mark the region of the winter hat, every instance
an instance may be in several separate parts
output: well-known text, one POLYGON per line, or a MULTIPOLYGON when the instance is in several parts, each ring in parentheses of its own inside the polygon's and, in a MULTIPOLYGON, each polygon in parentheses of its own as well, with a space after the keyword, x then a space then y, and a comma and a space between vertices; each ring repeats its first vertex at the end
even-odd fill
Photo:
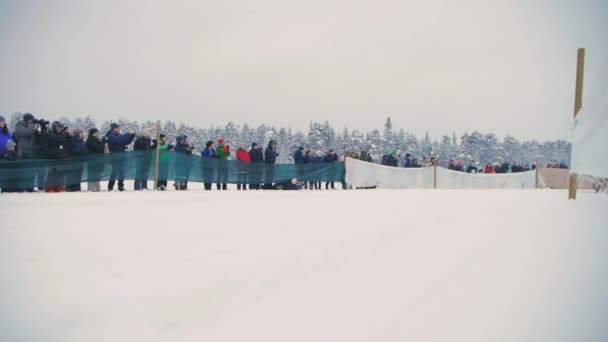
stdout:
POLYGON ((113 130, 120 127, 117 123, 112 123, 110 127, 111 130, 113 130))
POLYGON ((459 160, 457 164, 459 166, 464 166, 464 162, 460 160, 459 160))
POLYGON ((305 149, 301 146, 299 146, 298 151, 302 151, 305 149))
POLYGON ((222 138, 218 138, 218 144, 223 144, 224 143, 224 139, 222 138))
POLYGON ((211 141, 207 141, 206 145, 205 143, 206 147, 211 147, 213 145, 213 141, 209 140, 211 141))
POLYGON ((410 153, 406 153, 406 158, 412 157, 411 156, 411 154, 410 153))
POLYGON ((8 151, 12 151, 16 147, 16 143, 11 140, 8 140, 5 145, 6 150, 8 151))
POLYGON ((322 157, 323 156, 323 152, 320 150, 318 150, 317 149, 316 154, 318 157, 322 157))
POLYGON ((98 132, 98 129, 96 128, 91 128, 89 131, 89 135, 92 135, 98 132))
POLYGON ((253 147, 251 148, 253 148, 259 145, 258 144, 258 143, 253 142, 251 146, 253 147))
POLYGON ((225 145, 223 149, 224 154, 225 153, 229 153, 230 151, 230 147, 229 145, 225 145))
POLYGON ((0 121, 6 121, 4 116, 0 115, 0 121))
POLYGON ((23 120, 26 121, 32 120, 36 117, 30 113, 26 113, 25 115, 24 113, 23 120))
POLYGON ((166 135, 162 133, 161 133, 159 137, 161 138, 159 139, 162 139, 166 137, 166 135))
POLYGON ((397 155, 397 151, 392 151, 391 154, 392 156, 396 156, 397 155))
POLYGON ((240 149, 246 149, 246 147, 245 143, 240 143, 239 146, 240 149))

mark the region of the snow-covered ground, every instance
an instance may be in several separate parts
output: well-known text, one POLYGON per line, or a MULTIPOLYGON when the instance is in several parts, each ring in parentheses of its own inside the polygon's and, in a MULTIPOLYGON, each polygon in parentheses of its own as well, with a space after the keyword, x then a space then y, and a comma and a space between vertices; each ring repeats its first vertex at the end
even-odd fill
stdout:
POLYGON ((579 191, 578 201, 568 201, 564 190, 361 190, 357 191, 241 192, 157 192, 30 194, 4 194, 0 196, 0 341, 88 342, 101 341, 575 341, 608 341, 608 196, 579 191))

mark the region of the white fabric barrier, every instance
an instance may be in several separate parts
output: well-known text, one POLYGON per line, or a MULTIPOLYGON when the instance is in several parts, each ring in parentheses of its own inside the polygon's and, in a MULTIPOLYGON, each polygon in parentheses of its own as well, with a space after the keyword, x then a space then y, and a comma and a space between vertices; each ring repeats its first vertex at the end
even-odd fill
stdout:
POLYGON ((536 187, 536 171, 529 171, 517 173, 495 174, 477 174, 467 173, 441 168, 437 168, 437 188, 442 189, 481 189, 485 188, 492 189, 532 189, 536 187))
POLYGON ((417 189, 426 188, 433 188, 434 184, 433 178, 434 174, 433 168, 429 167, 425 168, 413 168, 391 167, 362 161, 350 158, 346 158, 345 164, 346 170, 346 176, 345 174, 346 183, 355 187, 367 187, 388 188, 396 189, 401 188, 413 188, 417 189))
POLYGON ((597 75, 597 81, 592 87, 590 94, 584 98, 583 105, 575 120, 573 130, 571 171, 580 175, 586 175, 598 177, 608 177, 608 139, 606 135, 608 131, 608 96, 606 92, 608 88, 608 62, 597 75))

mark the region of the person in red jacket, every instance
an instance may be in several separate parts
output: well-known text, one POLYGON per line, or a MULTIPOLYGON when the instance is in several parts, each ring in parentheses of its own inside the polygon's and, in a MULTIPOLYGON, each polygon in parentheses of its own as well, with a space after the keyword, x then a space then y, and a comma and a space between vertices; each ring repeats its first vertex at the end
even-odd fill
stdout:
POLYGON ((491 163, 488 162, 485 167, 484 169, 484 173, 488 174, 495 173, 494 167, 493 167, 491 163))
POLYGON ((247 190, 247 171, 248 165, 251 161, 250 155, 246 148, 245 144, 240 144, 238 149, 236 153, 237 165, 237 190, 247 190))

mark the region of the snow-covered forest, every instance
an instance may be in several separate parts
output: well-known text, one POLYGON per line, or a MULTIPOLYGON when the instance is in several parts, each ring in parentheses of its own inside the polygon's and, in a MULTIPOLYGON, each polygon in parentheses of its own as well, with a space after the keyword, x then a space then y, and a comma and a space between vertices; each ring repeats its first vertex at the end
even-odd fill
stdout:
MULTIPOLYGON (((383 154, 397 151, 403 158, 406 152, 421 160, 432 156, 439 157, 440 165, 446 166, 451 158, 467 161, 474 160, 483 163, 492 162, 531 163, 538 160, 542 165, 564 161, 569 165, 571 146, 566 140, 546 141, 521 141, 509 135, 500 140, 495 134, 476 131, 459 135, 455 133, 438 137, 432 136, 427 132, 422 138, 402 129, 393 127, 391 120, 387 118, 382 128, 364 132, 347 128, 337 129, 327 122, 311 122, 307 132, 293 130, 289 127, 278 127, 263 125, 255 127, 229 122, 224 126, 212 126, 205 128, 190 126, 186 124, 173 122, 169 120, 162 123, 162 132, 168 136, 170 143, 174 143, 176 135, 188 134, 190 144, 200 151, 208 140, 215 140, 220 136, 235 148, 240 142, 249 145, 254 141, 265 146, 271 138, 277 141, 280 155, 278 163, 293 163, 293 151, 299 146, 314 150, 323 150, 334 149, 342 156, 344 145, 349 152, 369 151, 374 162, 379 162, 383 154)), ((98 123, 90 116, 72 118, 62 117, 57 120, 70 127, 84 129, 86 133, 89 128, 96 127, 103 132, 109 131, 110 121, 98 123)), ((153 133, 156 129, 156 123, 151 121, 140 122, 121 118, 116 121, 124 131, 133 130, 137 132, 146 129, 153 133)), ((18 112, 12 115, 9 121, 9 127, 13 128, 24 115, 18 112)), ((54 118, 40 117, 53 122, 54 118)))

